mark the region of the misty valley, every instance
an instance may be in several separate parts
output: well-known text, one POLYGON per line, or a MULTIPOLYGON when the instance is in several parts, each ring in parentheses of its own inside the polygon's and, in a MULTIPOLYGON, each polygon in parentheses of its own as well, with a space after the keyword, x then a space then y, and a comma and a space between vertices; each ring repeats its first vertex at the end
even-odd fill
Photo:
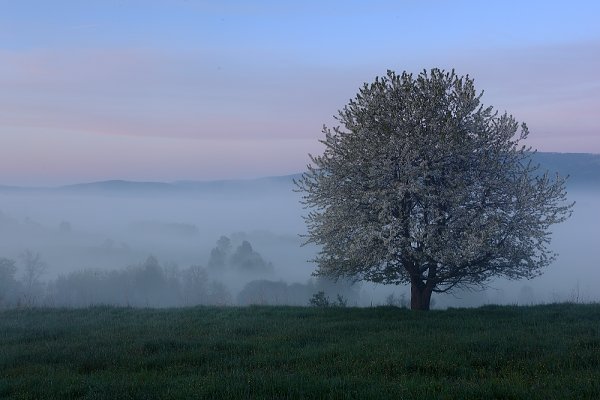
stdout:
MULTIPOLYGON (((307 211, 300 205, 301 194, 294 191, 293 175, 251 180, 203 182, 148 183, 114 181, 49 188, 0 187, 0 307, 30 306, 83 307, 94 305, 112 305, 142 307, 174 307, 198 305, 308 305, 313 296, 321 292, 333 302, 339 298, 344 305, 365 307, 386 304, 406 307, 409 287, 335 281, 310 276, 316 267, 310 261, 319 249, 313 245, 303 246, 305 229, 303 218, 307 211)), ((496 304, 534 304, 570 301, 577 302, 598 301, 600 247, 596 246, 600 219, 600 155, 541 153, 535 155, 544 168, 569 176, 568 198, 576 203, 572 218, 554 229, 552 247, 560 256, 541 277, 528 281, 509 281, 496 279, 486 291, 458 291, 452 294, 433 296, 434 308, 496 304)))
POLYGON ((22 0, 0 2, 0 400, 342 399, 497 400, 600 399, 600 1, 540 2, 427 1, 116 1, 22 0))

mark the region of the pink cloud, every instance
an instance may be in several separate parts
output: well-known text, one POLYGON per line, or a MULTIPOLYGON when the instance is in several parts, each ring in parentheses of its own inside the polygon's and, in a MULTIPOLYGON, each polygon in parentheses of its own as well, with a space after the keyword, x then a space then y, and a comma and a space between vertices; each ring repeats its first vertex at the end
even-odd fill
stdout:
POLYGON ((319 80, 282 70, 275 73, 268 71, 257 73, 239 70, 220 72, 205 60, 210 54, 197 56, 117 51, 84 51, 63 53, 34 52, 25 54, 0 53, 0 64, 4 65, 0 80, 0 84, 8 90, 0 94, 0 116, 7 125, 46 128, 51 128, 120 135, 211 138, 271 138, 310 137, 319 132, 322 122, 335 112, 333 104, 322 108, 324 96, 319 96, 319 80))

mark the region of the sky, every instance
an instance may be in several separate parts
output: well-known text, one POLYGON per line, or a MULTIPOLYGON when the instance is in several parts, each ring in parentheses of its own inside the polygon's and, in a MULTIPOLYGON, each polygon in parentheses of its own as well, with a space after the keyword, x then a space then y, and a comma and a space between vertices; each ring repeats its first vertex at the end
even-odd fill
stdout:
POLYGON ((150 181, 207 180, 283 175, 304 171, 310 153, 319 153, 322 125, 335 126, 334 116, 357 92, 360 86, 389 70, 416 72, 432 68, 455 69, 459 75, 471 75, 478 90, 484 90, 483 102, 528 124, 531 133, 527 143, 541 151, 600 153, 600 2, 594 1, 307 1, 128 1, 0 0, 0 185, 55 185, 114 179, 150 181))

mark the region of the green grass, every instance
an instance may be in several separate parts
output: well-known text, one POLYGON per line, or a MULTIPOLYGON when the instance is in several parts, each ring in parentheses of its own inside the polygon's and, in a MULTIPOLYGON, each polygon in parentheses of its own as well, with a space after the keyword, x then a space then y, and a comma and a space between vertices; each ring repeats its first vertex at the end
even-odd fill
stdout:
POLYGON ((279 398, 515 399, 600 399, 600 305, 562 304, 530 307, 508 307, 490 306, 477 309, 455 309, 425 313, 385 307, 362 309, 343 308, 327 309, 279 307, 221 308, 197 308, 164 310, 99 307, 79 310, 54 309, 0 311, 0 398, 29 399, 63 399, 279 398))

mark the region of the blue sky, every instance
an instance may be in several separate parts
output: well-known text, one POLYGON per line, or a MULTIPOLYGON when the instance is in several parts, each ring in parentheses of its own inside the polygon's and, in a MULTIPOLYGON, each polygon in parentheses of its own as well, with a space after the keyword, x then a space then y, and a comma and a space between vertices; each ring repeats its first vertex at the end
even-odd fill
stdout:
POLYGON ((334 123, 332 116, 355 94, 359 86, 390 69, 416 72, 436 66, 474 76, 478 89, 485 90, 483 102, 528 123, 531 132, 529 143, 542 151, 600 152, 600 2, 555 2, 397 1, 263 2, 147 1, 0 1, 0 184, 55 184, 107 179, 157 180, 238 178, 291 173, 304 170, 308 152, 320 152, 321 125, 334 123))

